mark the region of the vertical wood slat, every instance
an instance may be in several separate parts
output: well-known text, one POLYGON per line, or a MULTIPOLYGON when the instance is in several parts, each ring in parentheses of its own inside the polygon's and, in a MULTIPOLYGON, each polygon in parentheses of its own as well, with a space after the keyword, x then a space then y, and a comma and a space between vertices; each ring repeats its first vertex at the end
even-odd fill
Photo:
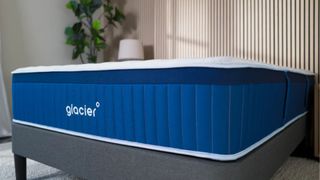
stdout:
POLYGON ((304 37, 305 33, 305 7, 304 9, 305 4, 305 0, 301 0, 300 3, 300 30, 301 28, 300 33, 300 44, 301 42, 300 48, 301 46, 300 51, 300 68, 303 69, 304 69, 305 65, 305 41, 304 37))
POLYGON ((238 57, 245 58, 244 49, 245 45, 244 47, 244 35, 245 29, 244 31, 245 26, 244 17, 244 0, 240 0, 239 7, 240 5, 240 15, 239 13, 240 19, 240 36, 239 47, 238 47, 240 50, 240 56, 238 57))
POLYGON ((287 67, 292 67, 291 64, 291 47, 290 49, 291 45, 291 18, 290 20, 291 14, 290 15, 291 11, 291 0, 286 0, 286 23, 287 21, 286 26, 287 31, 286 40, 286 51, 287 57, 286 59, 287 67))
MULTIPOLYGON (((225 1, 217 0, 178 0, 176 5, 170 0, 154 0, 155 14, 154 34, 155 52, 155 58, 197 57, 220 56, 225 56, 229 55, 237 57, 251 59, 281 66, 287 66, 292 68, 309 70, 316 73, 315 110, 315 143, 318 144, 319 138, 319 57, 319 0, 271 0, 267 1, 255 0, 229 0, 225 1)), ((315 150, 319 156, 319 144, 315 150)), ((140 3, 139 6, 144 6, 144 3, 140 3)), ((143 11, 144 7, 139 9, 143 11)))
POLYGON ((309 7, 310 3, 308 2, 311 0, 304 0, 304 7, 305 11, 304 9, 305 14, 304 21, 304 28, 305 26, 304 35, 305 45, 304 52, 305 56, 304 54, 305 59, 304 61, 305 65, 304 65, 306 70, 307 70, 311 69, 309 67, 310 60, 309 57, 310 53, 309 44, 309 7))
POLYGON ((252 51, 251 53, 251 38, 252 40, 251 36, 252 32, 251 30, 252 20, 251 10, 252 10, 251 4, 251 0, 247 0, 247 4, 246 8, 247 6, 246 12, 247 18, 246 16, 247 20, 247 25, 246 23, 247 31, 246 29, 247 33, 246 35, 247 43, 247 48, 246 46, 247 52, 247 57, 245 58, 249 59, 253 58, 251 56, 252 51))
POLYGON ((309 7, 309 59, 310 57, 309 64, 309 71, 313 71, 314 73, 314 60, 313 62, 314 56, 314 0, 310 0, 309 7))
POLYGON ((259 11, 258 15, 259 19, 259 40, 258 38, 259 44, 259 56, 258 61, 263 61, 263 1, 258 1, 259 7, 259 11))
POLYGON ((296 34, 295 32, 296 44, 295 48, 296 54, 296 64, 295 68, 299 69, 300 67, 300 57, 301 59, 300 52, 301 47, 300 38, 300 25, 301 27, 300 20, 300 0, 295 0, 296 2, 295 1, 296 12, 295 16, 296 22, 296 28, 295 26, 296 34))
POLYGON ((228 44, 229 46, 229 52, 228 56, 232 56, 233 54, 233 43, 231 42, 234 42, 234 34, 232 30, 234 29, 234 19, 233 19, 234 17, 233 0, 230 0, 229 5, 229 10, 230 14, 229 17, 229 21, 230 27, 228 33, 229 31, 229 36, 230 36, 228 44))
POLYGON ((268 29, 268 42, 269 40, 268 47, 268 63, 271 64, 273 63, 273 45, 272 47, 273 41, 273 32, 272 34, 273 28, 273 1, 271 0, 269 1, 268 2, 269 9, 268 14, 269 19, 268 20, 269 24, 268 29))
POLYGON ((287 26, 288 28, 287 15, 287 0, 283 0, 283 66, 288 67, 288 58, 287 54, 288 50, 287 46, 288 40, 287 42, 288 31, 287 26))
POLYGON ((275 24, 274 20, 275 16, 274 15, 274 0, 271 0, 269 1, 270 5, 270 14, 269 12, 270 20, 270 25, 269 29, 270 35, 270 41, 269 46, 270 52, 269 50, 270 59, 269 63, 272 64, 274 64, 274 22, 275 24))
POLYGON ((229 37, 229 33, 228 35, 229 29, 229 15, 228 15, 230 12, 228 7, 229 5, 229 0, 225 0, 224 3, 223 10, 224 8, 224 15, 223 13, 224 19, 224 45, 223 49, 224 49, 223 55, 224 53, 227 57, 228 56, 229 48, 228 50, 229 37))
POLYGON ((291 19, 290 22, 291 20, 291 47, 290 45, 291 53, 291 58, 290 63, 291 61, 291 66, 292 68, 296 68, 296 54, 295 49, 296 37, 295 33, 296 35, 296 29, 295 31, 296 26, 295 15, 296 10, 295 7, 295 1, 297 0, 292 0, 290 1, 291 5, 291 11, 290 15, 291 19))
POLYGON ((275 52, 274 51, 275 55, 275 65, 279 65, 280 64, 279 60, 280 62, 280 54, 279 56, 280 52, 279 41, 280 37, 279 32, 280 27, 279 8, 279 2, 278 0, 274 0, 274 9, 275 23, 274 27, 275 25, 274 32, 275 36, 274 40, 275 52))
POLYGON ((283 36, 284 32, 283 27, 284 27, 283 22, 283 1, 285 0, 279 0, 279 30, 278 32, 280 36, 279 37, 279 65, 282 66, 283 66, 284 57, 283 54, 283 36))
POLYGON ((269 61, 270 52, 268 51, 270 50, 269 47, 270 42, 269 38, 269 34, 270 28, 269 30, 270 24, 269 19, 270 21, 270 15, 269 11, 270 9, 269 4, 270 6, 269 1, 264 1, 265 3, 265 28, 264 26, 265 32, 265 51, 264 49, 265 53, 265 61, 263 62, 267 63, 271 63, 269 61))
POLYGON ((218 44, 219 46, 218 37, 219 33, 218 28, 218 0, 214 0, 214 18, 210 18, 213 19, 214 19, 214 28, 215 36, 214 34, 215 38, 214 43, 215 44, 214 51, 214 56, 218 56, 218 44))
POLYGON ((242 35, 241 31, 242 33, 242 25, 241 10, 242 5, 241 0, 239 0, 239 2, 237 4, 237 22, 240 22, 238 23, 237 24, 237 29, 236 27, 237 33, 237 57, 241 58, 242 52, 241 45, 242 35))

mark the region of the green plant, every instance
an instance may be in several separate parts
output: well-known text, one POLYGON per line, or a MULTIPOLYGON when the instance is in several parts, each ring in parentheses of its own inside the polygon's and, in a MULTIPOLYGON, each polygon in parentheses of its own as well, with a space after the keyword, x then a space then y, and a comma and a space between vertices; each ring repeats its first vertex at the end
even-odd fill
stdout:
POLYGON ((108 28, 116 27, 118 23, 119 25, 125 18, 125 17, 121 10, 112 4, 110 0, 71 0, 66 4, 66 8, 72 11, 77 18, 77 22, 72 25, 65 28, 65 34, 67 39, 65 43, 74 47, 72 55, 72 59, 76 59, 80 58, 81 62, 84 63, 84 53, 87 57, 87 61, 91 63, 97 63, 97 58, 98 52, 106 48, 107 46, 105 38, 105 33, 108 28))

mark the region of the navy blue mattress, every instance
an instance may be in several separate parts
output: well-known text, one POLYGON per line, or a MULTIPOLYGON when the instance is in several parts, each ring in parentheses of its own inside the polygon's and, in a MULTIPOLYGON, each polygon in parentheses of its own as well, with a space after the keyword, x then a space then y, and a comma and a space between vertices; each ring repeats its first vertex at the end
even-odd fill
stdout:
POLYGON ((108 63, 97 65, 84 65, 49 67, 40 67, 20 69, 13 72, 13 83, 12 87, 13 101, 13 122, 26 125, 102 141, 130 146, 217 160, 228 161, 240 158, 268 140, 299 118, 307 113, 314 82, 312 74, 303 73, 261 64, 240 63, 242 65, 222 64, 213 59, 208 59, 200 62, 188 60, 183 63, 175 63, 171 66, 169 62, 161 61, 158 68, 159 61, 108 63))

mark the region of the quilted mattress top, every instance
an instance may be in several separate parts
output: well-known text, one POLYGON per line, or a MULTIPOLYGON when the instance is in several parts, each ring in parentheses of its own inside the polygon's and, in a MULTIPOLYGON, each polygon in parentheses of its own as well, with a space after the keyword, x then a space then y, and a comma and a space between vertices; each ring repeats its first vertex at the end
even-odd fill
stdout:
POLYGON ((237 58, 229 57, 216 57, 212 58, 204 58, 182 59, 177 59, 163 60, 159 59, 157 60, 135 61, 113 62, 108 62, 96 64, 69 65, 51 66, 38 66, 15 69, 11 74, 28 73, 63 72, 95 71, 118 70, 141 69, 164 69, 168 68, 191 67, 197 67, 220 68, 257 68, 268 69, 278 71, 288 71, 308 75, 313 75, 313 73, 308 71, 300 70, 272 65, 254 61, 237 58))

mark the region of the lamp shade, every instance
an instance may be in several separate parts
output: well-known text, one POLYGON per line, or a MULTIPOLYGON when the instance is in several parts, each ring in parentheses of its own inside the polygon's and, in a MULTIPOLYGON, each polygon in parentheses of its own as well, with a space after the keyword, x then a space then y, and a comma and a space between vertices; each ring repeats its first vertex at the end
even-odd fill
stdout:
POLYGON ((125 39, 120 41, 120 44, 118 58, 120 60, 142 60, 144 59, 144 55, 142 43, 138 40, 134 39, 125 39))

